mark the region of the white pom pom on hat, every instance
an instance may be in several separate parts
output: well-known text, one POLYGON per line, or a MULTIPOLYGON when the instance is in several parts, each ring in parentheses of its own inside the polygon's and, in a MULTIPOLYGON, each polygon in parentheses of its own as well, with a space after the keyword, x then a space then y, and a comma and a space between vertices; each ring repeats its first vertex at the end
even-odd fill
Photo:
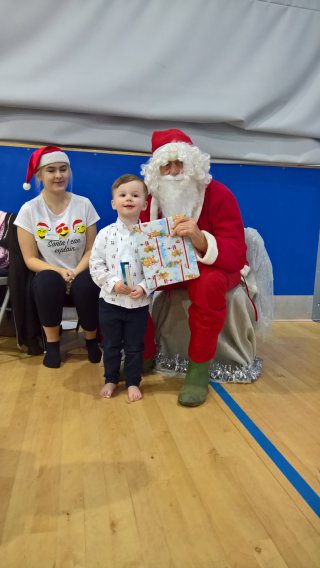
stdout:
POLYGON ((53 146, 46 146, 38 149, 34 151, 30 157, 27 170, 26 181, 23 185, 23 190, 30 190, 31 186, 29 182, 34 174, 42 167, 49 164, 57 162, 68 163, 66 164, 70 165, 69 159, 66 153, 62 151, 59 147, 53 146))

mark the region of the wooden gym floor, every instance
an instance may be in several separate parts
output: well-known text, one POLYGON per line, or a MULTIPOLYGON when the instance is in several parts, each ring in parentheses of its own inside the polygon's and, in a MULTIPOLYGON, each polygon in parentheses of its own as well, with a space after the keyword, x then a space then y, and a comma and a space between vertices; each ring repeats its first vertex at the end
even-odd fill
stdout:
POLYGON ((123 387, 112 400, 103 400, 96 396, 103 381, 103 367, 87 363, 82 337, 74 332, 63 332, 63 350, 67 358, 60 370, 46 369, 41 363, 42 357, 30 357, 16 350, 14 338, 0 338, 0 366, 1 388, 0 413, 0 567, 8 568, 320 568, 320 524, 319 520, 320 452, 320 324, 313 322, 275 322, 270 337, 258 346, 258 354, 264 360, 262 376, 251 385, 226 385, 210 390, 208 402, 200 408, 188 409, 178 406, 176 401, 181 379, 152 375, 143 380, 144 400, 129 405, 123 387))

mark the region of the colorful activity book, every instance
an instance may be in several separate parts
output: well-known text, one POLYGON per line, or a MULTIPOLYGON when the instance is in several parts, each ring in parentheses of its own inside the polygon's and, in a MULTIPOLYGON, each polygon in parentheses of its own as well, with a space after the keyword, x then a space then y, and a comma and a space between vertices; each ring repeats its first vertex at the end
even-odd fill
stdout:
POLYGON ((140 222, 133 227, 140 257, 143 268, 147 286, 149 290, 154 290, 158 287, 197 278, 199 275, 199 271, 195 251, 190 239, 186 237, 171 236, 172 228, 175 216, 160 219, 144 223, 140 222))

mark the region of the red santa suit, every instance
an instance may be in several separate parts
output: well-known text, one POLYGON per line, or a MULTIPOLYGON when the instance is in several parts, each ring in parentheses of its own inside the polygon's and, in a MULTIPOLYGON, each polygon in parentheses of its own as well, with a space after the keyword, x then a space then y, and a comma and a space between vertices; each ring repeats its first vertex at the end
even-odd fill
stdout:
MULTIPOLYGON (((240 271, 246 263, 246 248, 243 224, 240 211, 235 197, 227 187, 216 181, 211 181, 205 190, 202 208, 197 222, 199 229, 203 231, 208 243, 208 249, 204 257, 199 257, 199 263, 200 277, 183 284, 188 287, 188 291, 191 304, 189 310, 189 322, 191 335, 189 347, 189 357, 192 361, 200 363, 210 360, 214 357, 219 333, 222 329, 226 316, 226 292, 240 283, 241 276, 240 271)), ((141 220, 146 221, 150 220, 150 208, 141 214, 141 220)), ((149 335, 146 339, 146 344, 148 352, 152 351, 149 335)), ((169 290, 171 286, 167 286, 165 290, 169 290)))

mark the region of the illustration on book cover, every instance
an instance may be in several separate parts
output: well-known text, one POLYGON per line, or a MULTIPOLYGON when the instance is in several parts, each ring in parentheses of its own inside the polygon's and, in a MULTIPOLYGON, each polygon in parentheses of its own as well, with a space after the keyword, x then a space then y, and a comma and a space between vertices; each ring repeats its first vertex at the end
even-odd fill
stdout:
POLYGON ((195 251, 190 239, 186 237, 172 236, 172 226, 174 222, 175 216, 172 216, 144 223, 140 222, 133 227, 147 286, 151 291, 158 287, 197 278, 199 275, 199 271, 195 251))

